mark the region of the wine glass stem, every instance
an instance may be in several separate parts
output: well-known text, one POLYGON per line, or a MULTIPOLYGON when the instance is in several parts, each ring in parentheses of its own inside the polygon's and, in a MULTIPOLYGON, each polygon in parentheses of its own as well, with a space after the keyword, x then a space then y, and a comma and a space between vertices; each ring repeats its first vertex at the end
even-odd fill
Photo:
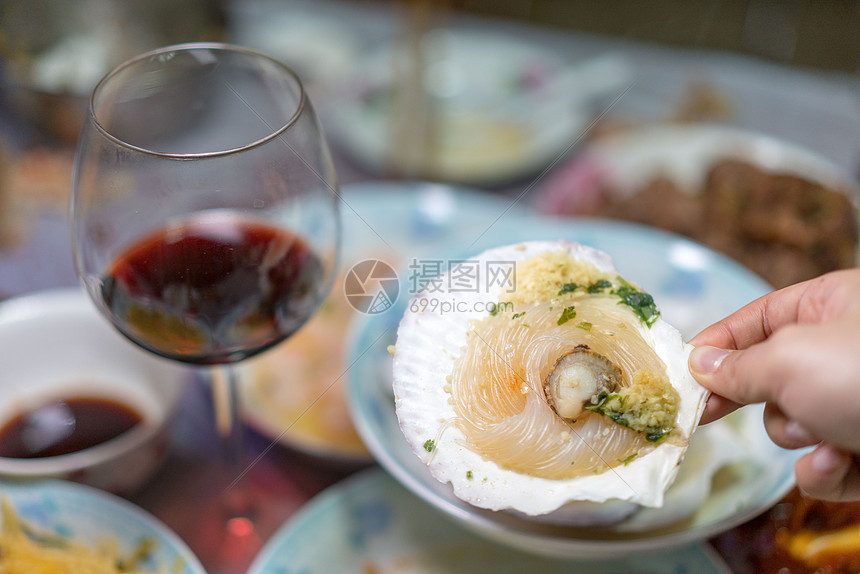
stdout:
POLYGON ((240 402, 238 390, 238 379, 235 366, 227 364, 214 367, 211 374, 216 426, 220 441, 223 460, 226 466, 225 470, 232 475, 231 481, 238 481, 243 471, 244 457, 245 453, 243 429, 240 418, 240 402))
POLYGON ((245 569, 252 558, 259 550, 263 541, 258 525, 260 508, 253 497, 246 478, 244 433, 241 418, 239 383, 235 366, 228 364, 214 367, 211 372, 211 379, 216 426, 221 444, 222 456, 222 519, 225 527, 224 536, 220 541, 215 563, 207 565, 209 570, 215 574, 238 571, 237 564, 243 564, 241 570, 245 569))

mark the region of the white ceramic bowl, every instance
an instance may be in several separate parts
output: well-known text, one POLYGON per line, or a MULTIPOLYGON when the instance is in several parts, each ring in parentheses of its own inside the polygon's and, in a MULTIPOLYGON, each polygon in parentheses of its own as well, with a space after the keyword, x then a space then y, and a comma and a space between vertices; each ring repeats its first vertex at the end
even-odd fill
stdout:
POLYGON ((142 416, 142 422, 119 436, 101 444, 65 455, 30 459, 0 458, 0 477, 10 479, 63 478, 85 483, 116 493, 129 494, 138 488, 157 468, 167 452, 169 422, 179 399, 188 372, 185 368, 148 354, 133 345, 116 332, 100 314, 82 290, 71 288, 39 292, 2 302, 0 309, 0 427, 17 415, 57 398, 90 397, 107 399, 129 406, 142 416))
POLYGON ((93 547, 103 543, 116 544, 117 550, 123 557, 140 548, 141 543, 153 543, 152 548, 139 565, 142 572, 169 572, 173 574, 207 574, 198 559, 181 539, 157 519, 126 500, 86 486, 65 481, 50 480, 33 483, 11 483, 0 480, 0 496, 11 503, 20 517, 29 524, 39 529, 72 539, 76 542, 93 547))

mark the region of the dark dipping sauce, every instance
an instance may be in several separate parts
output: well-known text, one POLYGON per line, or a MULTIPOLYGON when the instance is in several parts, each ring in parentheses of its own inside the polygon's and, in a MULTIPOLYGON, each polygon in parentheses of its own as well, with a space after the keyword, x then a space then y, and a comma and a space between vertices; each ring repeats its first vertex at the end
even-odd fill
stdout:
POLYGON ((121 403, 109 399, 89 397, 78 397, 53 401, 18 415, 0 427, 0 457, 26 459, 50 457, 74 453, 104 443, 121 435, 142 422, 142 416, 133 409, 121 403))

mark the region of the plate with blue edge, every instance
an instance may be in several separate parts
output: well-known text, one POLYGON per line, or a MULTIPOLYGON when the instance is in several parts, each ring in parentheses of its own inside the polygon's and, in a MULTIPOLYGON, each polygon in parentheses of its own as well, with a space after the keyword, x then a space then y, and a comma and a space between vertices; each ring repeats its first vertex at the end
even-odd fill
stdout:
MULTIPOLYGON (((743 448, 743 456, 721 467, 711 466, 707 476, 681 470, 675 484, 667 493, 667 503, 660 509, 642 509, 620 523, 602 527, 580 527, 544 522, 510 512, 494 512, 476 508, 456 498, 448 485, 436 482, 409 448, 399 429, 391 386, 391 355, 388 347, 396 343, 396 328, 409 300, 410 285, 403 284, 400 297, 389 311, 361 317, 352 327, 350 335, 348 401, 354 424, 376 460, 409 490, 480 535, 532 553, 570 559, 604 559, 677 548, 709 538, 757 516, 782 498, 794 486, 793 465, 802 452, 783 450, 770 442, 761 423, 761 405, 750 406, 693 434, 695 441, 700 436, 731 436, 737 448, 743 448), (701 499, 692 502, 684 488, 698 488, 707 485, 701 499)), ((687 341, 703 328, 772 290, 767 283, 741 265, 684 237, 636 224, 590 218, 561 220, 537 216, 507 217, 503 225, 490 226, 473 246, 460 246, 462 260, 487 248, 529 240, 567 239, 608 252, 620 274, 639 284, 653 296, 664 317, 679 329, 687 341)))
POLYGON ((139 573, 207 574, 198 559, 184 542, 171 530, 156 518, 127 500, 93 487, 61 480, 37 481, 0 481, 0 499, 9 502, 18 516, 29 525, 42 532, 55 534, 93 548, 103 548, 103 544, 115 545, 120 556, 134 556, 143 549, 147 549, 137 566, 139 573))
POLYGON ((627 574, 728 574, 729 570, 715 552, 705 545, 687 545, 672 552, 633 558, 622 558, 597 562, 580 562, 536 556, 484 539, 463 528, 415 496, 382 470, 372 468, 331 487, 313 499, 284 525, 270 540, 255 560, 247 574, 329 574, 333 572, 388 574, 415 574, 492 572, 496 574, 518 574, 524 572, 559 574, 582 571, 600 574, 623 572, 627 574))

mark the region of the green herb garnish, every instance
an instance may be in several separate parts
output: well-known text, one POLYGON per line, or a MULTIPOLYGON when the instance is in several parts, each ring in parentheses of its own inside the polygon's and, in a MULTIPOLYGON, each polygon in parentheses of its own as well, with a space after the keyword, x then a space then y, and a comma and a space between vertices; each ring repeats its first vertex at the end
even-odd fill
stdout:
POLYGON ((572 282, 562 284, 561 289, 558 293, 559 296, 572 292, 580 286, 572 282))
POLYGON ((612 287, 612 283, 608 280, 604 279, 600 279, 591 284, 587 288, 587 292, 590 294, 594 294, 604 290, 612 287))
POLYGON ((656 322, 660 315, 652 296, 646 292, 637 289, 622 279, 622 284, 611 293, 619 296, 622 300, 618 303, 628 305, 644 324, 650 327, 656 322))
POLYGON ((517 319, 524 316, 525 314, 525 312, 519 312, 521 313, 517 313, 512 316, 512 319, 517 319))
POLYGON ((431 439, 428 439, 428 440, 424 442, 423 447, 428 453, 433 451, 435 448, 435 441, 431 439))
POLYGON ((564 310, 558 320, 556 325, 562 325, 572 319, 576 316, 576 312, 574 306, 567 306, 564 310))
POLYGON ((624 405, 624 397, 618 394, 611 394, 603 391, 599 393, 596 404, 587 406, 585 408, 608 417, 615 422, 623 426, 627 426, 622 418, 624 413, 622 410, 624 405), (617 407, 613 408, 616 403, 617 407))
POLYGON ((631 462, 637 457, 638 453, 634 453, 623 459, 619 459, 619 462, 626 466, 631 462))
POLYGON ((650 442, 654 443, 658 442, 663 439, 665 435, 665 431, 661 430, 656 431, 646 434, 646 439, 650 442))
POLYGON ((466 473, 466 477, 468 480, 472 480, 473 478, 473 472, 470 470, 469 469, 466 473))
POLYGON ((592 329, 593 325, 592 323, 584 321, 583 321, 579 323, 578 322, 577 327, 586 331, 590 331, 592 329))

